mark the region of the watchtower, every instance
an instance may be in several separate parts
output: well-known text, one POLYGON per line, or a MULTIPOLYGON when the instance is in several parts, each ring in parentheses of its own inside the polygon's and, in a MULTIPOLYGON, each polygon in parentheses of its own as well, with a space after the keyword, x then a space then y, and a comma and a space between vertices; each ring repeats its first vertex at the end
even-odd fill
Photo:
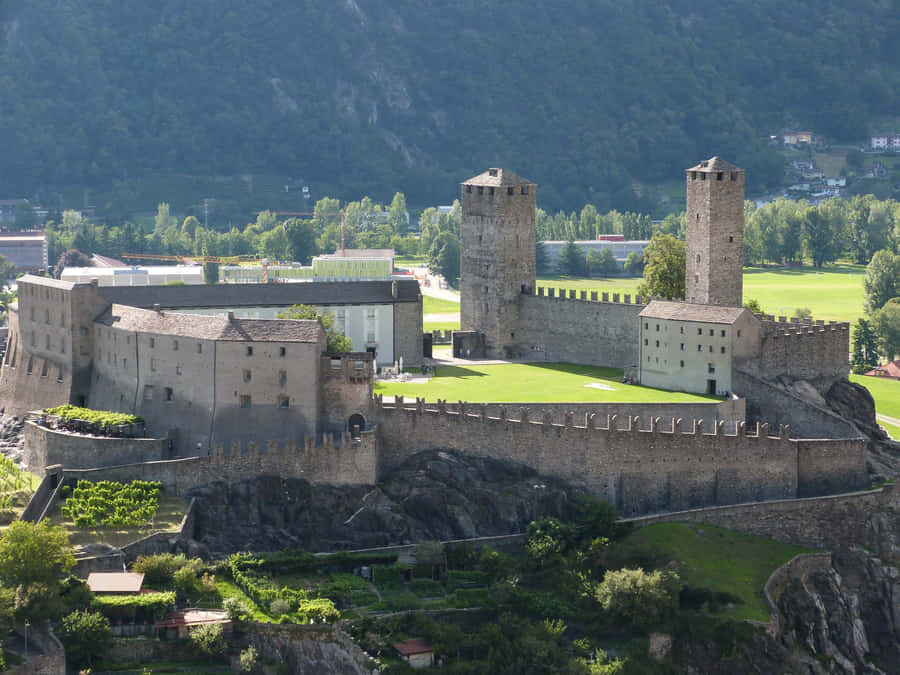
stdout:
POLYGON ((507 170, 492 167, 488 171, 461 183, 461 202, 462 207, 460 285, 461 295, 461 329, 484 333, 486 355, 496 357, 506 356, 515 343, 519 311, 519 296, 524 292, 533 292, 536 275, 535 248, 536 224, 536 185, 507 170))
POLYGON ((686 253, 685 298, 687 302, 738 307, 742 306, 743 234, 744 224, 744 193, 745 175, 743 170, 717 157, 713 157, 687 170, 686 253))

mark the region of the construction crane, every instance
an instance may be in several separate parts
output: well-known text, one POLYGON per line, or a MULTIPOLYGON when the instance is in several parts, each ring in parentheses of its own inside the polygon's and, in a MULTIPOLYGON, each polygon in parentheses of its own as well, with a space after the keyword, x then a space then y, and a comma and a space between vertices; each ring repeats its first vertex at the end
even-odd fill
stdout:
POLYGON ((253 262, 259 263, 262 268, 262 283, 268 283, 268 268, 270 264, 281 264, 277 261, 271 261, 266 258, 260 258, 256 256, 210 256, 176 255, 148 254, 129 253, 121 256, 125 260, 144 260, 166 262, 175 262, 181 264, 203 264, 208 263, 231 264, 253 262))
MULTIPOLYGON (((313 212, 294 212, 282 211, 278 212, 274 211, 269 212, 276 216, 292 217, 299 216, 340 216, 341 222, 340 226, 341 230, 341 245, 340 249, 342 258, 345 254, 345 210, 340 210, 336 212, 319 213, 313 212)), ((252 214, 257 216, 262 212, 255 212, 252 214)))

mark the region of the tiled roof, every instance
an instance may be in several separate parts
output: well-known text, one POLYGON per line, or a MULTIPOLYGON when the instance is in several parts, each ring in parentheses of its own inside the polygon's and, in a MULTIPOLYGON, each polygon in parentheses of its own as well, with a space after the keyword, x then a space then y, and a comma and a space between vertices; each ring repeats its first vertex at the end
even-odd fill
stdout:
POLYGON ((723 171, 742 171, 744 170, 718 157, 714 156, 708 160, 706 160, 695 166, 686 170, 688 171, 716 172, 723 171))
POLYGON ((166 286, 114 287, 100 287, 100 294, 110 302, 146 308, 151 308, 157 304, 166 309, 189 308, 226 308, 275 306, 284 307, 296 304, 320 305, 366 304, 390 304, 396 302, 417 302, 420 296, 418 281, 411 279, 397 280, 310 282, 274 284, 234 284, 166 286), (397 284, 398 296, 397 300, 392 299, 392 282, 397 284))
POLYGON ((875 368, 865 373, 866 376, 886 377, 896 379, 900 379, 900 359, 896 360, 875 368))
POLYGON ((639 316, 646 318, 652 318, 709 323, 732 324, 747 310, 743 308, 688 303, 684 302, 653 300, 641 311, 639 316))
POLYGON ((425 638, 418 637, 416 638, 412 638, 404 642, 397 642, 393 643, 393 647, 401 654, 405 656, 409 656, 414 654, 418 654, 432 652, 433 650, 432 646, 427 642, 425 638))
POLYGON ((98 323, 123 330, 219 341, 286 342, 318 342, 324 331, 317 320, 287 320, 229 319, 225 317, 187 314, 142 309, 115 304, 97 319, 98 323))
POLYGON ((86 582, 91 591, 95 593, 140 593, 144 578, 144 573, 113 572, 91 572, 86 582))
POLYGON ((17 280, 17 284, 27 283, 31 283, 36 285, 65 290, 72 290, 76 284, 70 282, 58 280, 53 278, 29 274, 26 274, 17 280))
POLYGON ((477 176, 471 178, 463 182, 462 184, 480 186, 530 186, 535 184, 519 176, 511 171, 500 168, 492 168, 487 171, 477 176))

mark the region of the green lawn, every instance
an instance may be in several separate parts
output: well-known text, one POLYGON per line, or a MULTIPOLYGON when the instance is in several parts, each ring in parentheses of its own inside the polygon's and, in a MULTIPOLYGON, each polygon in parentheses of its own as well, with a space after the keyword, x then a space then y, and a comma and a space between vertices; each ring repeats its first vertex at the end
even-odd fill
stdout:
POLYGON ((890 437, 894 440, 900 442, 900 426, 893 425, 879 420, 878 424, 885 429, 890 437))
MULTIPOLYGON (((810 267, 796 268, 745 268, 743 276, 743 299, 756 299, 767 314, 791 316, 798 308, 805 307, 810 309, 815 319, 848 321, 853 322, 863 314, 863 279, 865 275, 865 265, 837 264, 827 266, 820 272, 810 267)), ((536 286, 603 292, 636 295, 641 277, 620 277, 588 279, 563 277, 542 277, 536 281, 536 286)))
POLYGON ((508 364, 453 366, 439 366, 435 376, 427 384, 375 382, 375 394, 400 395, 408 398, 423 397, 432 402, 439 398, 451 401, 494 402, 607 402, 715 401, 721 398, 669 391, 636 385, 621 384, 623 370, 617 369, 559 363, 508 364), (609 390, 585 386, 592 383, 606 385, 609 390))
POLYGON ((850 374, 850 380, 867 388, 875 401, 877 412, 900 420, 900 381, 861 375, 850 374))
POLYGON ((608 561, 611 567, 633 566, 637 565, 663 567, 674 561, 682 581, 687 587, 702 588, 735 597, 733 606, 721 613, 729 618, 769 621, 769 610, 763 594, 764 585, 774 570, 795 556, 810 550, 756 536, 748 535, 708 525, 681 523, 661 523, 635 530, 613 548, 608 561))
POLYGON ((437 322, 423 322, 423 332, 430 332, 434 330, 460 330, 460 321, 451 321, 447 322, 439 321, 437 322))
POLYGON ((460 313, 460 303, 432 296, 423 295, 423 314, 444 313, 460 313))
POLYGON ((418 267, 426 265, 426 256, 395 256, 394 261, 394 266, 403 268, 418 267))

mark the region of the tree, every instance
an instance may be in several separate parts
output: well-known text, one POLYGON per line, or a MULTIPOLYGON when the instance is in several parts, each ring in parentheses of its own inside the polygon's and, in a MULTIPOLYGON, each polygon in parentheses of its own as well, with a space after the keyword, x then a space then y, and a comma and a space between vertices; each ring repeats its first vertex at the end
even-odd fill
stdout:
POLYGON ((284 227, 289 241, 288 252, 290 259, 305 265, 309 264, 312 257, 318 254, 319 250, 316 241, 316 235, 314 222, 310 220, 304 220, 292 218, 284 222, 284 227))
POLYGON ((895 255, 887 250, 882 250, 875 253, 867 267, 864 281, 865 303, 865 309, 868 314, 873 314, 892 298, 900 294, 900 255, 895 255))
POLYGON ((853 343, 851 361, 852 371, 857 374, 861 374, 878 365, 878 337, 870 321, 861 317, 857 322, 853 334, 853 343))
POLYGON ((38 524, 22 521, 15 521, 8 526, 0 537, 0 584, 10 587, 39 583, 54 585, 74 566, 75 561, 68 543, 68 537, 64 528, 60 526, 52 526, 45 520, 38 524))
POLYGON ((754 298, 748 298, 744 300, 743 306, 753 314, 764 314, 764 311, 761 306, 758 300, 754 298))
POLYGON ((628 255, 624 264, 624 271, 629 274, 635 275, 642 274, 644 266, 644 263, 642 254, 636 251, 632 251, 628 255))
POLYGON ((538 275, 547 274, 550 270, 549 258, 548 257, 545 245, 539 238, 535 245, 535 253, 536 271, 538 275))
POLYGON ((77 249, 68 249, 60 256, 54 268, 53 273, 54 277, 58 279, 61 278, 62 271, 67 267, 88 267, 92 266, 91 258, 86 255, 77 249))
POLYGON ((343 335, 335 325, 335 318, 333 314, 327 313, 322 314, 315 308, 308 305, 293 305, 289 310, 278 314, 278 318, 282 319, 305 320, 320 320, 326 334, 326 351, 335 354, 353 351, 353 344, 351 339, 343 335))
POLYGON ((226 652, 227 646, 224 636, 223 626, 219 623, 208 623, 194 626, 190 628, 189 634, 189 638, 192 645, 201 655, 213 658, 219 658, 226 652))
POLYGON ((593 249, 588 253, 587 260, 587 266, 590 272, 591 276, 608 276, 615 275, 618 271, 618 266, 614 254, 610 248, 604 248, 599 251, 593 249))
POLYGON ((563 247, 560 252, 557 264, 557 270, 560 275, 577 276, 584 276, 586 269, 586 262, 584 250, 570 239, 563 247))
POLYGON ((257 664, 258 658, 258 651, 251 645, 246 649, 241 651, 239 658, 241 668, 241 672, 246 672, 248 673, 253 671, 257 664))
POLYGON ((827 217, 817 209, 811 209, 807 212, 804 224, 804 248, 807 254, 812 260, 814 267, 821 268, 824 263, 834 261, 840 252, 838 232, 834 229, 833 224, 827 217))
POLYGON ((458 235, 446 231, 440 233, 432 242, 428 257, 428 267, 431 272, 443 276, 447 283, 455 286, 460 273, 460 251, 458 235))
POLYGON ((893 360, 900 352, 900 297, 896 297, 887 302, 881 309, 876 312, 873 318, 873 324, 878 337, 881 354, 889 360, 893 360))
POLYGON ((646 298, 655 297, 678 299, 683 299, 685 294, 685 256, 686 247, 685 243, 668 235, 660 234, 654 236, 644 252, 645 263, 643 276, 643 280, 638 289, 638 294, 646 298))
POLYGON ((157 212, 154 222, 154 232, 160 233, 166 230, 171 225, 170 210, 169 204, 165 202, 158 203, 157 212))
POLYGON ((273 263, 280 261, 285 261, 288 257, 289 239, 283 226, 276 226, 261 235, 260 240, 261 254, 273 263))
POLYGON ((656 571, 649 574, 638 568, 607 571, 602 582, 596 587, 595 596, 603 610, 637 626, 650 627, 677 610, 680 588, 680 580, 676 573, 656 571))
POLYGON ((409 213, 408 215, 405 195, 401 192, 397 192, 394 196, 388 211, 388 222, 394 232, 403 235, 407 233, 409 226, 409 213))
POLYGON ((77 610, 64 617, 58 635, 66 650, 67 659, 75 666, 90 666, 94 657, 102 656, 110 647, 112 640, 112 633, 108 619, 100 613, 87 610, 77 610))

